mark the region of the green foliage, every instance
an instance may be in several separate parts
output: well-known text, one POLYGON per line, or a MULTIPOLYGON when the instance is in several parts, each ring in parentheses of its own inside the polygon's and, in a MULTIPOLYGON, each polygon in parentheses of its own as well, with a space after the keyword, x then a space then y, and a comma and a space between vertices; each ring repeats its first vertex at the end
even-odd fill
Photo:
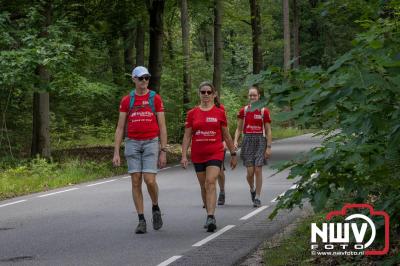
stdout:
POLYGON ((49 162, 41 158, 36 158, 28 162, 20 162, 15 166, 0 172, 0 200, 8 198, 36 192, 44 191, 60 187, 71 185, 104 177, 120 174, 122 169, 113 168, 109 162, 83 161, 76 159, 70 159, 66 162, 62 164, 61 163, 49 162))
POLYGON ((328 201, 334 202, 337 208, 347 201, 357 203, 364 202, 372 203, 376 209, 383 209, 392 216, 392 228, 397 228, 399 224, 397 217, 400 210, 400 198, 398 193, 400 186, 398 175, 400 168, 400 104, 400 63, 398 49, 400 45, 399 22, 396 16, 395 19, 380 19, 376 22, 368 21, 362 23, 370 29, 362 33, 358 34, 353 42, 354 48, 343 55, 326 70, 319 68, 296 70, 292 72, 287 80, 283 82, 279 72, 269 75, 272 100, 278 104, 290 104, 293 110, 279 116, 281 120, 293 119, 303 126, 316 125, 323 130, 319 133, 325 137, 322 146, 314 149, 298 158, 283 165, 280 169, 291 168, 289 178, 302 177, 298 182, 299 188, 286 194, 279 203, 273 215, 281 208, 292 208, 296 205, 301 205, 303 199, 309 198, 315 209, 320 210, 325 207, 328 201))

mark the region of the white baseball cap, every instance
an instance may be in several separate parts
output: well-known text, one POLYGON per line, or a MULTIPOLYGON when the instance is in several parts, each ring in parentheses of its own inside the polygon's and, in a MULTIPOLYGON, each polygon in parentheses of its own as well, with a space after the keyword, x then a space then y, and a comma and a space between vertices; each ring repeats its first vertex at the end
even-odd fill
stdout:
POLYGON ((138 66, 134 68, 132 72, 132 77, 141 77, 145 75, 151 76, 147 68, 142 66, 138 66))

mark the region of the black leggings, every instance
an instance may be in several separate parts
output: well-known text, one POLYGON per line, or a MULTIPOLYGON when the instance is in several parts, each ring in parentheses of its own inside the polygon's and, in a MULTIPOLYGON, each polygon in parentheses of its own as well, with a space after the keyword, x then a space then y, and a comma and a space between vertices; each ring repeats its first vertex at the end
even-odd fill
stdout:
POLYGON ((194 163, 195 171, 198 172, 205 172, 207 167, 210 166, 216 166, 220 168, 221 168, 222 164, 222 161, 220 160, 211 160, 201 163, 194 163))

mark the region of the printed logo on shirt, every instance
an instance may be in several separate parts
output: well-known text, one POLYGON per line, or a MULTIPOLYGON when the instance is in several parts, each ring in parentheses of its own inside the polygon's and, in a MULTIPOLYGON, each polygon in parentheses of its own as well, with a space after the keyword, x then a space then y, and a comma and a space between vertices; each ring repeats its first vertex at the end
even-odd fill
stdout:
POLYGON ((197 130, 195 133, 196 136, 201 136, 208 137, 215 136, 216 134, 216 132, 214 131, 207 131, 197 130))
POLYGON ((253 130, 254 131, 258 131, 262 129, 260 128, 262 127, 258 126, 247 125, 246 129, 253 130))
POLYGON ((137 116, 144 117, 149 117, 153 116, 153 113, 151 112, 145 111, 147 112, 133 112, 131 113, 131 117, 137 116))
POLYGON ((254 119, 262 119, 262 115, 254 114, 254 119))
POLYGON ((145 100, 143 100, 142 103, 142 105, 149 105, 149 102, 145 100))
POLYGON ((207 117, 206 120, 206 122, 217 122, 218 121, 217 118, 213 117, 207 117))

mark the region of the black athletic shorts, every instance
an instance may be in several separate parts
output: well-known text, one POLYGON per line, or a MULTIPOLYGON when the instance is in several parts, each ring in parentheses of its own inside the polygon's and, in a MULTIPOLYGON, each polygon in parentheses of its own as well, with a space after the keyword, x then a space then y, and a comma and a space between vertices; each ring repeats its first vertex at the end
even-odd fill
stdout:
POLYGON ((221 168, 222 162, 221 160, 211 160, 201 163, 194 163, 195 171, 198 172, 205 172, 207 167, 210 166, 216 166, 220 168, 221 168))

